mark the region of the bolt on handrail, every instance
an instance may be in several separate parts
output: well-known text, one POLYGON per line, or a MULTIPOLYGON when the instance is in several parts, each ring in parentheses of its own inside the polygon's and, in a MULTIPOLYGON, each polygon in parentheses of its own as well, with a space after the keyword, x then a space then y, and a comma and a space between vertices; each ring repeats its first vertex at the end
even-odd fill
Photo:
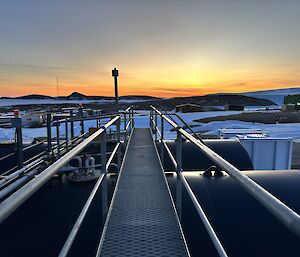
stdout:
POLYGON ((154 111, 161 116, 172 126, 179 131, 182 136, 183 136, 195 145, 209 158, 233 178, 251 195, 263 206, 282 223, 287 226, 288 229, 293 232, 300 238, 300 216, 294 211, 289 207, 265 189, 247 176, 243 174, 233 165, 224 159, 207 146, 195 138, 159 111, 155 107, 151 106, 154 111))
POLYGON ((29 182, 2 202, 0 204, 0 223, 2 222, 11 214, 21 205, 33 194, 47 182, 57 171, 68 163, 79 153, 83 150, 94 140, 100 135, 108 128, 120 119, 119 115, 114 118, 110 120, 107 124, 99 129, 74 148, 64 155, 64 158, 59 159, 47 168, 38 176, 29 182))

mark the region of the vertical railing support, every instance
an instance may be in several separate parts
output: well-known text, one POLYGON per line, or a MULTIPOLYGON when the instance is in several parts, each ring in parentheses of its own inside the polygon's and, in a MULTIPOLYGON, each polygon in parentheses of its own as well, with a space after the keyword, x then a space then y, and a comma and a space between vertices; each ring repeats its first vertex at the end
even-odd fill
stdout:
POLYGON ((57 158, 55 159, 59 159, 60 157, 60 130, 59 132, 60 128, 60 123, 58 120, 56 123, 56 131, 57 147, 57 158))
POLYGON ((73 111, 71 108, 70 113, 70 119, 71 117, 70 125, 71 139, 72 141, 74 138, 74 122, 72 121, 73 117, 73 111))
POLYGON ((52 149, 51 150, 52 145, 51 144, 52 140, 51 125, 52 120, 51 122, 52 117, 51 113, 47 113, 47 150, 49 154, 51 153, 52 149))
POLYGON ((96 127, 99 128, 100 127, 99 118, 98 118, 100 115, 100 111, 98 110, 96 110, 96 117, 97 115, 96 122, 96 127))
POLYGON ((153 113, 155 114, 155 128, 154 126, 155 132, 155 141, 159 140, 158 139, 158 132, 157 131, 158 125, 157 120, 158 122, 157 116, 157 112, 153 113))
POLYGON ((104 176, 102 184, 101 192, 102 194, 102 214, 103 224, 105 223, 108 207, 108 199, 107 180, 107 176, 106 161, 107 163, 106 154, 106 128, 103 127, 104 130, 100 136, 101 157, 101 169, 104 176))
MULTIPOLYGON (((126 130, 127 126, 127 115, 125 110, 124 115, 124 142, 126 146, 127 142, 127 128, 126 130)), ((129 120, 130 122, 130 118, 129 116, 129 120)))
POLYGON ((176 206, 177 212, 179 219, 181 219, 182 211, 182 183, 179 174, 182 170, 182 138, 181 134, 179 130, 177 130, 176 147, 176 164, 177 162, 176 172, 177 176, 176 177, 176 206))
POLYGON ((153 134, 153 111, 151 108, 150 113, 150 129, 153 134))
POLYGON ((17 114, 13 120, 12 118, 12 124, 16 129, 16 140, 17 152, 18 166, 19 168, 23 168, 24 157, 23 148, 22 131, 22 123, 21 119, 17 114))
POLYGON ((164 168, 164 147, 163 143, 164 137, 164 119, 162 115, 160 116, 161 118, 161 133, 160 144, 161 142, 160 149, 160 156, 162 165, 164 168))
POLYGON ((68 119, 66 119, 65 122, 65 138, 66 142, 65 140, 66 144, 66 151, 68 151, 69 145, 69 141, 68 143, 69 139, 68 141, 69 134, 68 136, 69 132, 68 134, 68 119))
POLYGON ((132 108, 131 110, 132 117, 131 122, 131 129, 135 128, 134 127, 134 111, 132 108))
POLYGON ((80 115, 81 121, 80 120, 81 130, 81 135, 85 134, 84 133, 84 126, 83 113, 83 109, 81 106, 79 110, 80 111, 80 115))
MULTIPOLYGON (((120 145, 117 151, 117 172, 120 172, 121 160, 121 147, 120 145)), ((121 116, 120 114, 119 119, 117 122, 117 143, 120 143, 121 141, 120 129, 121 123, 121 116)))

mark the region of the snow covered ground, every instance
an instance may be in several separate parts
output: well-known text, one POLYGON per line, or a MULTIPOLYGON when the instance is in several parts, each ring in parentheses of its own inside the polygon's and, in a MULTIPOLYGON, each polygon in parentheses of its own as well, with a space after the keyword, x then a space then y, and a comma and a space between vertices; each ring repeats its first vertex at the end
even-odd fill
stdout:
MULTIPOLYGON (((0 99, 0 106, 24 105, 29 105, 36 104, 34 105, 49 104, 67 104, 65 103, 74 104, 78 104, 83 103, 81 104, 94 103, 99 103, 103 104, 108 103, 112 103, 115 101, 113 100, 68 100, 48 99, 0 99)), ((140 99, 120 99, 119 102, 122 103, 126 103, 141 102, 146 101, 148 100, 140 99)))
POLYGON ((232 121, 228 120, 230 121, 216 121, 205 124, 202 124, 202 126, 195 129, 195 131, 200 132, 210 131, 207 133, 210 134, 218 134, 217 131, 219 129, 260 129, 263 131, 268 133, 269 137, 278 138, 287 138, 300 139, 300 123, 296 123, 274 124, 266 124, 256 123, 237 121, 232 121))
MULTIPOLYGON (((268 132, 269 136, 279 138, 284 138, 291 137, 295 139, 300 139, 300 123, 284 124, 265 124, 236 121, 217 121, 206 124, 195 123, 193 120, 201 118, 237 114, 241 112, 237 111, 215 111, 213 112, 185 113, 179 113, 178 115, 186 121, 190 125, 201 125, 194 128, 195 131, 201 132, 208 131, 211 133, 215 133, 217 129, 228 128, 256 128, 268 132)), ((46 136, 46 127, 40 128, 23 128, 23 140, 26 142, 31 142, 33 138, 46 136)), ((138 111, 135 116, 135 127, 149 127, 149 112, 145 111, 138 111)), ((0 128, 0 141, 6 141, 14 139, 15 130, 13 128, 7 129, 0 128)), ((176 133, 169 130, 172 128, 169 124, 165 122, 165 137, 168 139, 175 139, 176 133)), ((88 127, 95 127, 96 125, 95 121, 85 121, 85 131, 88 132, 88 127)), ((65 125, 61 123, 60 132, 60 136, 65 137, 65 125)), ((75 123, 75 134, 80 134, 80 128, 79 123, 75 123)), ((183 125, 177 117, 172 116, 179 125, 183 125)), ((52 127, 52 135, 56 137, 56 128, 52 127)), ((158 124, 160 128, 160 119, 158 119, 158 124)), ((115 125, 111 127, 114 129, 115 125)))

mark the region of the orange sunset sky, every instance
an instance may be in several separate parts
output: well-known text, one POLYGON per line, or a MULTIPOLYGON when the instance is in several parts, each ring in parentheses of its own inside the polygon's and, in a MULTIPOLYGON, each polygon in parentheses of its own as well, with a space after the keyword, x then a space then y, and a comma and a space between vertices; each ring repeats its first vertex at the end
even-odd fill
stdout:
POLYGON ((242 92, 300 86, 300 36, 299 23, 300 1, 292 0, 282 1, 278 0, 260 1, 232 0, 224 1, 192 0, 182 1, 176 0, 152 1, 122 0, 107 1, 59 0, 48 1, 26 0, 5 0, 0 2, 0 96, 14 96, 30 94, 67 95, 75 91, 90 95, 113 95, 113 82, 110 69, 116 67, 120 70, 119 85, 120 95, 139 94, 168 97, 173 96, 200 95, 219 92, 242 92), (56 78, 58 76, 59 88, 57 93, 56 78))

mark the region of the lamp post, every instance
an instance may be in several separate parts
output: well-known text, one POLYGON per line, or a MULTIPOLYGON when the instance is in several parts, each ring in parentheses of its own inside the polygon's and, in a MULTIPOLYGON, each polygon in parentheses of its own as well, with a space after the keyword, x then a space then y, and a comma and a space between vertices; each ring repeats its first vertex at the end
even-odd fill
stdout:
POLYGON ((119 111, 119 104, 118 89, 118 82, 117 77, 119 76, 119 72, 115 67, 112 71, 112 75, 114 78, 114 83, 115 95, 115 99, 116 109, 118 113, 119 111))

